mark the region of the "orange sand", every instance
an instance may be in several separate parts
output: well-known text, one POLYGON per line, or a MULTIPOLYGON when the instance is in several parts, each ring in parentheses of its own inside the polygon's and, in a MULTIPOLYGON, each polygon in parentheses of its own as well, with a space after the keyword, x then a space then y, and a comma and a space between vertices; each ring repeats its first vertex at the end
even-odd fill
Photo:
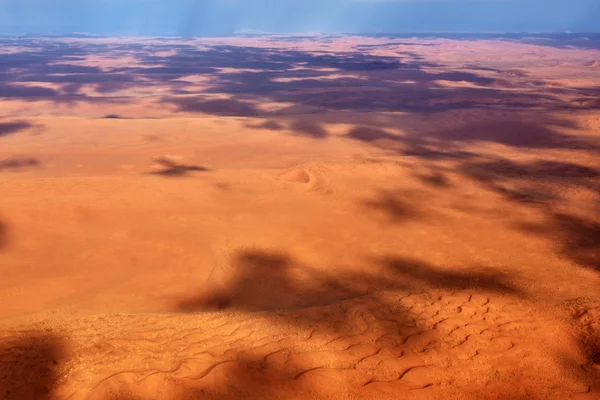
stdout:
POLYGON ((178 41, 143 39, 40 39, 3 54, 7 58, 26 51, 50 53, 52 47, 94 49, 86 56, 51 58, 47 65, 25 64, 5 90, 0 127, 0 399, 600 399, 600 369, 600 50, 531 45, 512 41, 398 40, 350 37, 294 39, 269 37, 178 41), (97 75, 56 69, 60 66, 100 69, 97 75), (182 66, 177 55, 202 54, 182 66), (60 74, 82 84, 69 87, 60 74), (95 79, 112 75, 110 84, 95 79), (117 75, 134 77, 126 83, 117 75))

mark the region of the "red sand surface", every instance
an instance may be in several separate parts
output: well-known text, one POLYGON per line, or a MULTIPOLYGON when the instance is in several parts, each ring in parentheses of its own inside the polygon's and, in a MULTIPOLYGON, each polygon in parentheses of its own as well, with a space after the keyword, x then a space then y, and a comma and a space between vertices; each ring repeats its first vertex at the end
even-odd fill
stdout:
POLYGON ((186 40, 164 39, 2 39, 0 90, 0 399, 600 399, 600 50, 506 40, 405 39, 314 36, 186 40))

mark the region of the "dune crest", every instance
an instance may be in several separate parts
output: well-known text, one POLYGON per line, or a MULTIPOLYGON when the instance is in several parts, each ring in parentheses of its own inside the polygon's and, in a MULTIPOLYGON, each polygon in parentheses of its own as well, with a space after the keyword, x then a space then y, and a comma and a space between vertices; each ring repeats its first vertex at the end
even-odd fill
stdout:
POLYGON ((278 176, 279 180, 287 182, 299 183, 303 183, 305 184, 311 182, 311 176, 307 170, 303 169, 297 169, 290 171, 278 176))

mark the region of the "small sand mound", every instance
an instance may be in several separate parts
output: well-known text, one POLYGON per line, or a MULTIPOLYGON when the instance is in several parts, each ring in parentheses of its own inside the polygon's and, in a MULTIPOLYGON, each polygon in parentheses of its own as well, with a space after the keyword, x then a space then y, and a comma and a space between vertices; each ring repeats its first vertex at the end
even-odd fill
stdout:
POLYGON ((278 177, 279 180, 290 182, 301 183, 309 183, 311 179, 309 174, 306 170, 302 169, 298 169, 283 174, 278 177))

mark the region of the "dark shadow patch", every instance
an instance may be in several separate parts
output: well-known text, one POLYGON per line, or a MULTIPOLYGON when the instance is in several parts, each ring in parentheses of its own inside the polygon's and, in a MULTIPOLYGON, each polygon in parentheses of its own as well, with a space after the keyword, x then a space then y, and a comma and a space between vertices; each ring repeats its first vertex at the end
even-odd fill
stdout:
POLYGON ((43 98, 54 97, 58 95, 58 93, 56 90, 49 88, 37 86, 28 86, 6 85, 0 85, 0 98, 43 98))
POLYGON ((84 86, 84 84, 78 83, 66 83, 68 84, 63 84, 61 87, 61 92, 68 95, 75 95, 79 94, 79 92, 84 86))
POLYGON ((221 99, 207 100, 203 98, 193 98, 185 97, 172 99, 171 102, 177 106, 180 111, 189 112, 194 112, 211 114, 221 116, 235 116, 252 117, 257 116, 260 114, 253 104, 246 102, 233 99, 221 99))
POLYGON ((9 238, 9 234, 7 224, 0 220, 0 249, 1 249, 5 248, 8 244, 9 238))
POLYGON ((534 187, 512 188, 500 185, 489 186, 489 188, 504 196, 509 200, 530 205, 541 205, 543 206, 560 199, 557 195, 544 188, 534 187))
POLYGON ((388 258, 384 260, 384 264, 389 268, 395 278, 401 278, 411 282, 415 287, 419 287, 419 282, 428 287, 457 290, 475 289, 484 291, 516 295, 522 295, 521 291, 511 283, 513 279, 507 274, 495 269, 474 266, 464 271, 454 271, 444 270, 416 260, 395 257, 397 258, 388 258))
POLYGON ((126 117, 124 117, 120 115, 116 114, 110 114, 103 116, 102 119, 129 119, 126 117))
POLYGON ((478 154, 458 149, 448 150, 438 149, 435 145, 425 144, 423 141, 410 138, 405 141, 405 147, 398 151, 403 155, 416 157, 420 159, 433 161, 436 160, 467 160, 473 158, 478 157, 478 154))
POLYGON ((429 186, 440 188, 447 188, 451 186, 451 183, 447 176, 438 171, 436 171, 429 174, 417 174, 415 175, 419 180, 429 186))
POLYGON ((523 121, 516 118, 501 121, 495 120, 468 124, 447 130, 430 132, 424 131, 411 131, 402 135, 393 135, 380 128, 359 126, 352 129, 345 137, 371 144, 383 150, 397 153, 402 155, 416 157, 424 161, 453 160, 461 162, 456 168, 467 175, 479 178, 484 177, 488 180, 500 176, 507 178, 522 175, 538 179, 597 178, 600 173, 597 169, 571 163, 544 160, 528 165, 515 163, 509 160, 499 159, 469 163, 468 160, 482 158, 480 154, 465 150, 466 145, 482 142, 497 143, 512 147, 530 149, 565 149, 592 152, 600 152, 600 141, 588 140, 557 132, 554 127, 578 128, 572 123, 564 120, 542 119, 537 123, 523 121))
POLYGON ((581 375, 580 380, 588 386, 587 391, 580 394, 587 394, 591 392, 592 386, 597 391, 600 380, 600 370, 597 369, 600 364, 600 304, 597 299, 582 297, 568 301, 565 305, 570 313, 572 318, 573 333, 578 342, 580 348, 586 359, 586 363, 578 366, 578 371, 581 375))
POLYGON ((4 136, 8 136, 8 135, 17 133, 21 131, 29 128, 33 126, 30 123, 26 122, 7 122, 3 123, 0 123, 0 137, 4 136))
POLYGON ((149 86, 145 83, 136 82, 135 84, 130 82, 103 82, 96 84, 95 88, 95 92, 102 94, 110 94, 118 91, 125 90, 131 88, 149 86))
POLYGON ((518 227, 525 232, 545 236, 554 241, 559 253, 576 263, 584 267, 591 268, 600 272, 600 222, 593 220, 562 213, 548 211, 548 222, 540 224, 522 224, 518 227))
POLYGON ((325 128, 321 125, 317 123, 311 121, 303 120, 296 120, 290 125, 290 129, 296 133, 303 136, 307 136, 316 139, 322 139, 326 138, 328 134, 325 128))
MULTIPOLYGON (((425 68, 442 68, 443 66, 417 59, 409 63, 401 63, 397 57, 377 56, 360 53, 322 54, 318 52, 284 51, 279 49, 253 48, 230 46, 215 46, 205 51, 188 51, 181 55, 153 61, 169 64, 191 63, 211 65, 217 68, 255 69, 259 70, 216 74, 213 86, 206 91, 213 93, 225 93, 245 101, 272 101, 306 107, 311 107, 316 110, 395 111, 430 113, 456 109, 492 109, 505 110, 538 108, 559 109, 585 109, 587 105, 566 103, 546 94, 529 92, 509 93, 498 89, 496 79, 478 75, 470 71, 472 67, 449 71, 433 71, 425 68), (322 80, 306 78, 332 75, 341 71, 351 72, 357 76, 322 80), (437 81, 468 82, 480 86, 476 88, 462 87, 446 87, 437 81), (300 64, 304 67, 301 71, 293 68, 300 64), (286 78, 305 78, 301 80, 293 79, 286 82, 286 78), (338 71, 325 71, 324 68, 333 68, 338 71)), ((181 100, 173 97, 164 100, 171 103, 181 100)), ((527 82, 516 82, 527 87, 527 82)), ((240 117, 248 114, 243 109, 240 117)), ((135 72, 143 74, 141 69, 135 72)))
POLYGON ((0 339, 0 398, 7 400, 50 400, 55 398, 54 394, 61 376, 59 372, 59 362, 65 355, 65 350, 61 339, 53 336, 39 333, 26 336, 17 336, 0 339))
POLYGON ((564 214, 555 213, 553 217, 555 226, 557 231, 562 233, 563 238, 561 242, 563 246, 563 253, 581 265, 593 268, 600 272, 600 222, 581 218, 564 214))
POLYGON ((0 170, 14 170, 22 168, 33 167, 38 166, 41 164, 39 160, 34 158, 20 157, 22 158, 12 158, 0 160, 0 170))
POLYGON ((496 82, 496 80, 492 78, 485 77, 479 76, 469 72, 455 71, 450 72, 445 72, 439 73, 435 75, 436 80, 441 80, 455 82, 466 82, 473 83, 481 85, 490 85, 496 82))
POLYGON ((74 74, 56 75, 49 73, 46 74, 38 72, 34 70, 34 74, 21 76, 18 81, 21 82, 41 82, 48 83, 71 84, 93 84, 116 83, 135 83, 136 79, 135 75, 111 73, 85 74, 74 74))
POLYGON ((352 128, 346 135, 348 138, 365 142, 373 142, 378 140, 382 140, 386 139, 391 140, 398 140, 398 136, 392 135, 381 129, 371 127, 363 126, 352 128))
POLYGON ((166 158, 159 158, 154 161, 162 167, 162 169, 148 173, 152 175, 157 175, 167 177, 183 177, 187 175, 192 172, 206 172, 211 170, 207 168, 202 166, 180 164, 166 158))
MULTIPOLYGON (((184 300, 178 304, 178 311, 195 311, 209 309, 223 309, 233 307, 247 309, 252 311, 277 309, 286 306, 300 289, 296 287, 290 275, 291 261, 286 255, 271 252, 255 251, 249 251, 237 255, 234 266, 236 275, 226 288, 195 298, 184 300)), ((314 300, 312 293, 306 305, 302 300, 295 299, 291 302, 301 306, 312 304, 314 300)))
POLYGON ((401 193, 394 193, 386 191, 382 191, 376 199, 365 201, 364 205, 369 208, 381 212, 388 217, 391 222, 396 223, 422 218, 423 214, 419 209, 414 206, 415 202, 404 198, 401 193))
POLYGON ((557 132, 553 127, 558 125, 562 126, 575 127, 562 121, 554 121, 546 119, 536 123, 517 120, 494 120, 462 126, 443 131, 439 131, 425 134, 424 136, 447 142, 463 143, 480 141, 497 143, 512 147, 538 149, 564 149, 587 150, 600 150, 600 142, 593 144, 582 141, 578 138, 557 132))
POLYGON ((544 160, 525 163, 521 163, 506 159, 497 159, 492 161, 467 163, 458 166, 457 170, 466 176, 479 182, 490 190, 502 195, 509 200, 526 203, 536 203, 545 206, 558 199, 556 194, 552 190, 558 183, 562 187, 577 187, 586 188, 593 187, 593 181, 600 176, 600 171, 589 167, 573 163, 544 160))
MULTIPOLYGON (((426 288, 462 290, 467 289, 476 289, 514 295, 521 295, 520 290, 514 286, 508 276, 490 268, 475 267, 459 271, 447 271, 426 263, 402 258, 386 258, 376 262, 371 272, 361 273, 345 271, 341 276, 334 276, 316 269, 303 267, 298 264, 286 254, 260 251, 247 251, 239 254, 233 261, 233 276, 224 286, 178 302, 177 311, 192 312, 207 310, 236 309, 250 311, 265 311, 279 309, 298 309, 317 306, 323 306, 364 296, 379 290, 422 290, 426 288), (303 278, 298 277, 298 268, 302 269, 303 278)), ((381 307, 393 307, 386 304, 380 304, 381 307)))
MULTIPOLYGON (((84 84, 94 85, 96 93, 109 94, 122 90, 168 85, 169 94, 161 101, 174 104, 182 111, 232 116, 253 116, 262 114, 251 106, 259 102, 271 101, 324 110, 383 111, 402 111, 428 113, 467 108, 511 110, 539 108, 554 109, 591 109, 598 106, 593 96, 584 93, 576 102, 562 101, 548 92, 504 91, 496 87, 499 83, 493 78, 475 73, 477 68, 488 73, 490 69, 471 65, 451 70, 438 63, 427 61, 423 55, 403 51, 397 56, 372 55, 359 50, 372 45, 360 45, 355 52, 304 51, 225 45, 214 45, 199 49, 188 44, 172 45, 137 43, 110 45, 88 43, 84 45, 53 42, 35 43, 19 38, 16 42, 25 47, 42 47, 42 51, 0 55, 0 93, 7 97, 35 100, 46 99, 56 102, 73 102, 78 101, 111 103, 121 101, 119 97, 82 95, 78 92, 84 84), (98 67, 77 65, 67 63, 83 60, 89 53, 108 54, 116 51, 125 51, 135 56, 145 67, 127 66, 101 71, 98 67), (189 75, 212 76, 211 86, 203 91, 234 96, 229 105, 210 103, 214 100, 192 99, 178 95, 197 95, 197 89, 193 84, 179 79, 189 75), (40 86, 18 87, 13 82, 40 82, 62 84, 61 92, 40 86), (325 80, 309 79, 284 81, 288 78, 326 77, 340 72, 349 72, 356 76, 325 80), (451 88, 440 85, 438 81, 470 82, 478 88, 451 88), (157 56, 156 52, 174 50, 175 54, 157 56), (236 73, 225 72, 221 69, 239 69, 236 73), (233 100, 242 104, 232 104, 233 100)), ((520 80, 506 84, 530 87, 534 82, 525 81, 523 76, 509 75, 506 80, 520 80)), ((415 46, 436 46, 430 43, 410 43, 415 46)), ((324 44, 329 39, 319 38, 324 44)), ((284 41, 289 39, 282 37, 276 40, 284 41)))
POLYGON ((404 155, 417 157, 425 160, 462 159, 469 159, 477 156, 476 154, 462 150, 452 143, 445 143, 442 145, 438 142, 430 138, 414 135, 393 135, 380 128, 363 126, 359 126, 351 129, 344 137, 363 142, 372 144, 384 150, 398 153, 404 155))
POLYGON ((596 178, 600 176, 600 171, 586 166, 572 163, 547 160, 542 160, 529 163, 519 163, 506 159, 488 162, 474 163, 467 164, 462 167, 462 171, 471 176, 479 179, 485 181, 496 178, 513 178, 543 180, 564 180, 596 178))
POLYGON ((272 120, 269 120, 257 125, 253 125, 251 124, 245 125, 249 128, 256 129, 262 129, 274 131, 281 131, 287 128, 282 124, 276 121, 272 120))

